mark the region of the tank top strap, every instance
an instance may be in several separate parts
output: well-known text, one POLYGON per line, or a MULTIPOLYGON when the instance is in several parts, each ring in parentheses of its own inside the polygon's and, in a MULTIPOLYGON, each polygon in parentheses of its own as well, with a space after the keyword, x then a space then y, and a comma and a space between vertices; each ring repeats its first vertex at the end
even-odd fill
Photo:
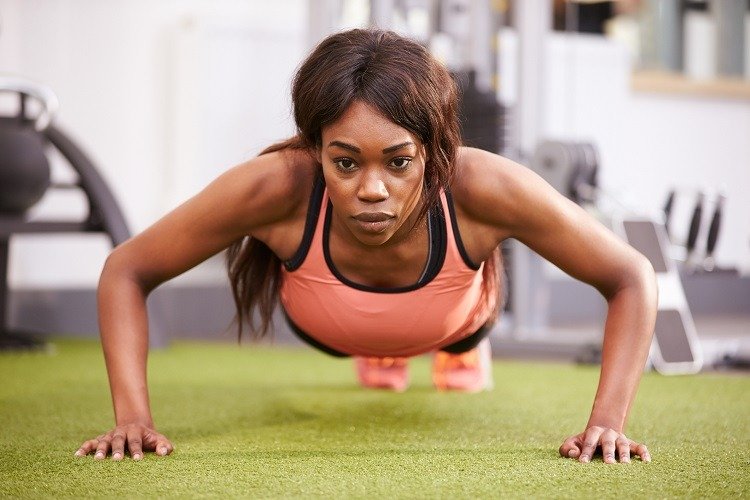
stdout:
POLYGON ((283 262, 284 268, 290 272, 299 268, 304 262, 313 243, 315 235, 319 233, 322 226, 322 217, 320 217, 321 208, 327 199, 324 179, 322 175, 318 173, 315 177, 311 195, 309 201, 302 241, 296 252, 290 259, 283 262))
POLYGON ((472 270, 478 271, 482 265, 473 262, 466 251, 462 240, 460 234, 455 208, 452 195, 448 189, 441 193, 441 198, 445 208, 444 212, 449 214, 449 221, 446 222, 449 245, 458 254, 465 265, 472 270))

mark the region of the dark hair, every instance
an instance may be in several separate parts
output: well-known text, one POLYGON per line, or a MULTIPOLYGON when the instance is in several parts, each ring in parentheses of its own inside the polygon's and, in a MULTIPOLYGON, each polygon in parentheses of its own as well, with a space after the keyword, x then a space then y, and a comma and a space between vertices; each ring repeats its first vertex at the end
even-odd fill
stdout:
MULTIPOLYGON (((441 190, 448 188, 454 173, 457 150, 461 144, 458 116, 458 92, 456 84, 446 68, 432 57, 420 44, 389 31, 370 29, 354 29, 331 35, 322 41, 299 67, 292 84, 292 105, 298 135, 263 150, 261 154, 290 149, 313 151, 321 146, 322 127, 337 120, 354 100, 362 101, 377 109, 394 122, 417 136, 426 149, 424 201, 420 218, 438 202, 441 190)), ((280 285, 281 262, 265 244, 251 237, 246 237, 235 242, 227 249, 226 262, 237 312, 238 334, 241 338, 243 320, 247 319, 252 333, 258 337, 267 333, 278 297, 280 285), (260 329, 256 328, 253 313, 257 307, 260 315, 260 329)))

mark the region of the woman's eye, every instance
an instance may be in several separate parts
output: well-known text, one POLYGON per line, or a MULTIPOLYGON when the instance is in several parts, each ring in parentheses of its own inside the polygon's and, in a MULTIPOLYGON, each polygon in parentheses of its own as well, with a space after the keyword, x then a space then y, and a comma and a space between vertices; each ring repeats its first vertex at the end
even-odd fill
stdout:
POLYGON ((391 166, 397 169, 404 169, 411 163, 412 159, 410 158, 403 157, 401 158, 395 158, 395 159, 391 161, 391 166))
POLYGON ((336 160, 335 163, 338 168, 343 171, 348 171, 352 170, 355 164, 354 164, 353 160, 349 159, 339 159, 341 160, 336 160))

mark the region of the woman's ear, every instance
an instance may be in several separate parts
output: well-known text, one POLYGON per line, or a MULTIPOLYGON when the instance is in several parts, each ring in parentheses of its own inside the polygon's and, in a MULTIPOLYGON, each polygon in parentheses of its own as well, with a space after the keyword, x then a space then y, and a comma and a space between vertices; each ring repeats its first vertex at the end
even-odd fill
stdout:
POLYGON ((321 149, 319 146, 315 148, 315 158, 318 163, 322 165, 322 156, 321 149))

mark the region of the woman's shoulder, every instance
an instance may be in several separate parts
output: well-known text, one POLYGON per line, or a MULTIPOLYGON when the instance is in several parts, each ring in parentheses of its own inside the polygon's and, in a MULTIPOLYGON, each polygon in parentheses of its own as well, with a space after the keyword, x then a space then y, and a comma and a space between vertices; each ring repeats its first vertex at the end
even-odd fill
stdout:
POLYGON ((534 174, 527 168, 505 157, 475 148, 461 147, 457 156, 456 171, 450 188, 457 210, 466 217, 482 222, 491 222, 495 225, 508 223, 523 206, 524 190, 529 188, 530 177, 534 174))
POLYGON ((286 194, 292 196, 304 192, 303 188, 313 180, 317 169, 317 165, 313 155, 309 151, 290 148, 263 154, 249 160, 235 167, 238 171, 238 177, 242 177, 249 184, 261 184, 263 189, 286 194))
POLYGON ((307 150, 289 148, 260 155, 229 170, 224 181, 228 191, 234 191, 234 196, 225 198, 240 207, 235 212, 235 220, 246 227, 246 233, 263 242, 281 258, 288 258, 293 255, 300 243, 305 223, 309 202, 319 167, 313 155, 307 150))
POLYGON ((318 168, 316 161, 309 151, 296 149, 286 149, 260 155, 234 167, 224 174, 226 184, 239 191, 240 196, 248 202, 247 207, 251 210, 259 210, 276 220, 292 215, 301 207, 306 207, 318 168))

